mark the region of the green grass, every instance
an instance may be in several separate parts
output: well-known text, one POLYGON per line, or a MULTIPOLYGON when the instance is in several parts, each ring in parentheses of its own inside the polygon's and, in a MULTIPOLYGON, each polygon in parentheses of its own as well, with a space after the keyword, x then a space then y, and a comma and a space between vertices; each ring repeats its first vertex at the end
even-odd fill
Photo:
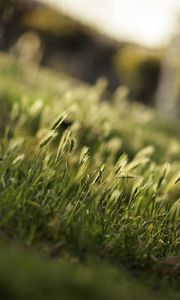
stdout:
POLYGON ((56 300, 61 293, 62 299, 132 299, 135 293, 139 299, 169 298, 168 290, 172 299, 178 299, 178 290, 168 286, 177 284, 178 266, 174 265, 167 268, 166 275, 157 275, 162 272, 161 261, 171 256, 180 255, 180 189, 179 185, 180 149, 180 141, 177 124, 164 125, 153 111, 137 104, 128 104, 125 88, 120 88, 113 97, 111 102, 102 101, 103 82, 99 82, 95 87, 89 87, 71 79, 64 75, 58 75, 42 70, 36 70, 29 66, 22 66, 1 54, 0 65, 1 69, 0 80, 0 109, 3 113, 0 123, 0 237, 3 247, 18 248, 17 255, 3 249, 0 263, 6 272, 1 274, 1 285, 5 287, 5 299, 31 299, 37 295, 39 299, 50 299, 51 290, 56 300), (75 297, 70 291, 74 289, 78 292, 75 297), (21 274, 16 279, 19 265, 21 274), (18 257, 20 251, 28 254, 18 257), (132 274, 126 274, 122 266, 132 274), (97 261, 99 266, 96 271, 95 265, 97 261), (8 288, 12 291, 11 295, 7 293, 8 288), (140 280, 132 278, 136 274, 140 280), (36 259, 32 253, 38 253, 36 259))

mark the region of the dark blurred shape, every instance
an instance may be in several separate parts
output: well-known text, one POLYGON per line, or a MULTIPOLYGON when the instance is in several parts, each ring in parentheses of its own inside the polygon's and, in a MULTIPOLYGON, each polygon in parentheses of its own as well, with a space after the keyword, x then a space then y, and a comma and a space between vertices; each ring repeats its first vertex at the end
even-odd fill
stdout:
POLYGON ((31 10, 35 7, 37 7, 37 3, 33 0, 28 0, 24 1, 20 0, 1 0, 0 3, 0 48, 3 49, 9 46, 8 42, 13 40, 13 35, 15 40, 17 36, 19 32, 19 22, 24 13, 31 10))
POLYGON ((151 50, 135 45, 127 45, 118 51, 114 58, 114 67, 117 73, 123 82, 125 84, 129 87, 130 91, 130 96, 135 99, 140 100, 142 99, 146 104, 150 105, 154 104, 154 95, 158 85, 159 77, 162 63, 163 51, 151 50))
POLYGON ((54 9, 48 7, 33 1, 11 0, 3 2, 1 12, 1 48, 12 53, 21 60, 28 61, 48 67, 68 74, 90 84, 94 84, 101 77, 107 79, 108 85, 108 90, 112 92, 121 84, 126 84, 129 88, 131 98, 141 101, 149 105, 153 105, 156 91, 158 85, 163 53, 164 51, 150 50, 134 44, 128 43, 118 42, 104 36, 95 30, 86 26, 78 21, 64 15, 54 9))
POLYGON ((119 85, 120 81, 113 68, 112 59, 119 46, 118 43, 107 38, 74 20, 61 14, 55 10, 30 1, 25 2, 20 0, 11 0, 3 6, 3 21, 8 14, 3 26, 3 35, 1 39, 1 49, 10 51, 20 58, 21 55, 27 58, 29 52, 34 52, 33 48, 37 42, 31 40, 36 40, 29 37, 29 31, 33 32, 34 37, 38 38, 41 45, 41 54, 36 54, 43 65, 58 71, 63 71, 75 77, 91 84, 95 83, 99 77, 105 77, 109 84, 108 88, 112 91, 119 85), (27 51, 27 55, 24 53, 27 51))
POLYGON ((54 10, 44 7, 41 8, 25 15, 24 16, 22 22, 25 26, 39 32, 43 40, 44 48, 45 52, 44 53, 43 65, 47 66, 47 67, 66 72, 73 76, 91 84, 95 83, 99 77, 105 77, 109 81, 109 90, 114 90, 119 84, 119 80, 113 68, 112 58, 120 45, 116 42, 106 38, 95 31, 76 21, 58 13, 54 10))

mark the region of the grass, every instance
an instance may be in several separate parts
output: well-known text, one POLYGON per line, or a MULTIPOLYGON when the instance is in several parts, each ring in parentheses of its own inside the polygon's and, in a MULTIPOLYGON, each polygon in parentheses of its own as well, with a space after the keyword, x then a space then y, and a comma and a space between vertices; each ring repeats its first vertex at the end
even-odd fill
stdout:
POLYGON ((29 66, 23 66, 1 54, 0 65, 1 69, 0 80, 0 108, 3 113, 0 122, 0 237, 3 247, 0 263, 5 272, 1 274, 1 285, 6 299, 31 299, 37 295, 39 299, 49 299, 52 292, 55 300, 61 295, 62 299, 133 299, 136 294, 138 299, 167 298, 179 299, 178 280, 179 269, 178 264, 167 264, 164 270, 163 263, 170 257, 177 257, 180 253, 180 204, 179 168, 180 164, 180 141, 177 124, 164 125, 153 111, 137 104, 128 104, 126 90, 123 86, 112 96, 112 102, 102 101, 103 89, 103 82, 99 81, 95 87, 89 87, 71 79, 64 75, 59 76, 44 70, 36 70, 29 66), (135 273, 139 280, 134 278, 135 273), (20 265, 20 271, 16 277, 20 265))

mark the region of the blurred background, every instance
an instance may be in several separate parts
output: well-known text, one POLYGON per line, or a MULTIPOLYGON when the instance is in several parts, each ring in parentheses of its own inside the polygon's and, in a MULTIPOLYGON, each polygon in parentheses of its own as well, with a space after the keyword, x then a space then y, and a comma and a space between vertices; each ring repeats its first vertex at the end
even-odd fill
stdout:
POLYGON ((16 57, 20 63, 30 63, 37 66, 41 65, 59 72, 64 72, 88 84, 93 84, 100 78, 104 78, 107 82, 107 93, 112 93, 122 84, 129 87, 129 98, 141 102, 146 105, 155 107, 163 118, 179 119, 180 113, 180 0, 38 0, 0 0, 0 49, 9 53, 16 57))

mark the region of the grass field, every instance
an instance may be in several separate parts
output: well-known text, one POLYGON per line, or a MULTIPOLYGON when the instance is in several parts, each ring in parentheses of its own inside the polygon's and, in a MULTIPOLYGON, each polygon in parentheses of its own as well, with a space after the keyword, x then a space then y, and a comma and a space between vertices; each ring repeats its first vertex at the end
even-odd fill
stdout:
POLYGON ((162 122, 152 109, 148 109, 138 104, 130 104, 127 99, 127 90, 123 87, 119 88, 109 101, 105 100, 104 82, 100 81, 93 87, 87 86, 64 75, 60 75, 26 65, 21 65, 5 55, 1 54, 0 59, 0 185, 0 241, 2 246, 0 252, 0 266, 3 271, 0 275, 0 295, 2 299, 98 299, 170 299, 179 299, 180 227, 180 145, 179 124, 169 124, 162 122))

